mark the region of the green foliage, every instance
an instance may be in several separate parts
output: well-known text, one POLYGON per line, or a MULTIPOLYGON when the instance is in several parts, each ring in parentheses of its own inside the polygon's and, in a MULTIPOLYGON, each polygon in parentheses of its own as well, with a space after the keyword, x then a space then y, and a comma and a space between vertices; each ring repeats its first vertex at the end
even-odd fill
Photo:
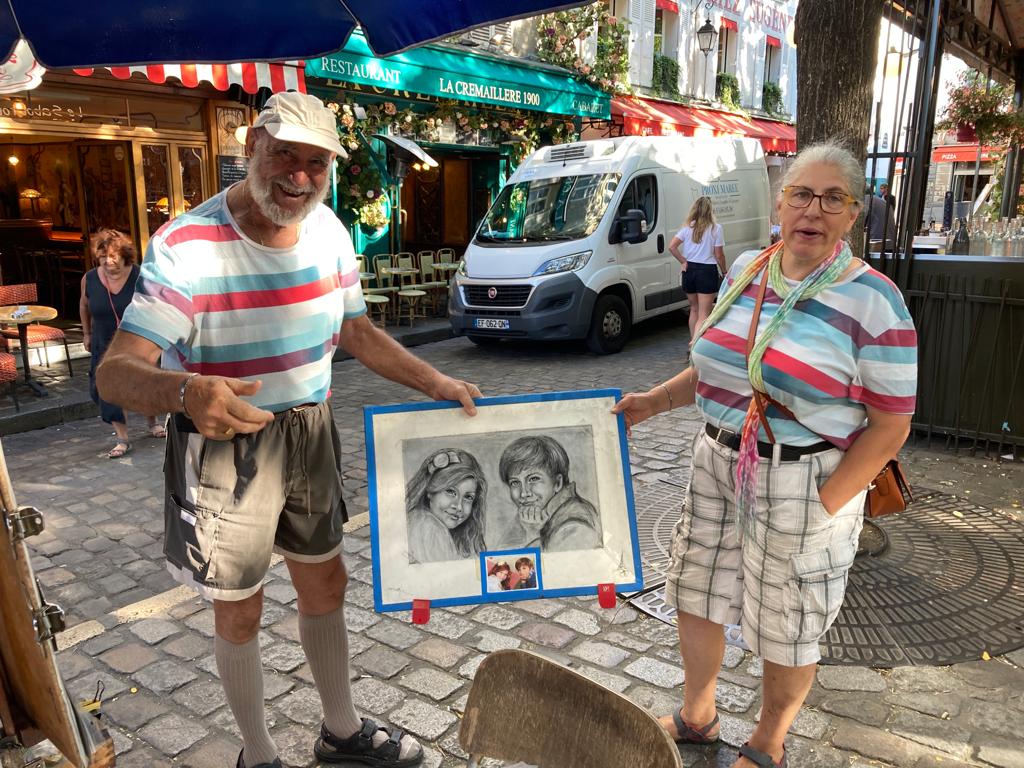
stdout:
POLYGON ((773 116, 782 115, 784 110, 781 88, 776 82, 766 81, 763 87, 763 94, 762 107, 764 111, 773 116))
POLYGON ((605 2, 596 3, 579 8, 539 16, 536 25, 538 55, 544 61, 577 73, 586 82, 607 92, 629 91, 627 75, 629 66, 628 53, 629 34, 626 21, 611 14, 605 2), (593 62, 586 62, 582 55, 583 44, 596 30, 596 56, 593 62))
POLYGON ((350 156, 346 159, 338 159, 338 183, 339 208, 346 209, 362 223, 373 228, 387 222, 386 205, 380 198, 384 193, 384 180, 365 143, 359 139, 359 130, 367 137, 374 133, 389 133, 425 142, 440 143, 442 130, 446 126, 456 131, 455 143, 469 143, 469 139, 459 138, 475 132, 478 138, 486 137, 492 145, 510 142, 513 149, 513 159, 516 163, 543 143, 564 143, 577 138, 577 127, 571 118, 538 112, 518 111, 514 113, 484 108, 469 109, 456 101, 443 101, 424 111, 418 111, 411 108, 399 109, 395 103, 387 101, 382 103, 365 105, 365 119, 357 119, 350 105, 327 104, 337 117, 339 140, 350 156))
POLYGON ((982 74, 974 70, 968 70, 961 74, 956 83, 950 86, 948 93, 948 102, 938 128, 948 130, 967 125, 972 126, 982 143, 1016 143, 1024 136, 1024 121, 1019 113, 1012 111, 1012 91, 1005 86, 989 80, 982 74))
POLYGON ((725 105, 733 109, 740 109, 740 93, 738 79, 734 74, 726 72, 719 72, 716 77, 716 98, 725 105))
POLYGON ((679 99, 680 95, 678 87, 679 65, 675 59, 664 55, 655 55, 653 61, 653 69, 652 90, 658 95, 672 99, 679 99))

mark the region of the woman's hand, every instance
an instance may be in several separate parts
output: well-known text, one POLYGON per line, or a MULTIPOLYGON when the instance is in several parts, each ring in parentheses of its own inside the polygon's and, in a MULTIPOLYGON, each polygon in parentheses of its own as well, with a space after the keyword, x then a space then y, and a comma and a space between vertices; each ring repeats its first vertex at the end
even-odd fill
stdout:
POLYGON ((685 273, 687 271, 688 261, 684 258, 681 262, 681 271, 685 273))
POLYGON ((91 351, 91 333, 85 332, 83 334, 82 343, 85 351, 91 351))
POLYGON ((660 412, 656 395, 650 392, 645 393, 631 393, 624 396, 612 409, 613 414, 623 413, 625 419, 627 435, 631 435, 631 428, 637 425, 660 412))

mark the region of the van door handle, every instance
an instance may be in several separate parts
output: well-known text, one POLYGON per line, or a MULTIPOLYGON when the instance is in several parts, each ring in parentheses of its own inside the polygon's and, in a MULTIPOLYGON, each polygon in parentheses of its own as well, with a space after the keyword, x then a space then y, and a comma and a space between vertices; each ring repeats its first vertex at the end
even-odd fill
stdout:
POLYGON ((657 237, 657 245, 658 253, 660 254, 664 253, 665 248, 664 241, 664 235, 660 233, 657 237))

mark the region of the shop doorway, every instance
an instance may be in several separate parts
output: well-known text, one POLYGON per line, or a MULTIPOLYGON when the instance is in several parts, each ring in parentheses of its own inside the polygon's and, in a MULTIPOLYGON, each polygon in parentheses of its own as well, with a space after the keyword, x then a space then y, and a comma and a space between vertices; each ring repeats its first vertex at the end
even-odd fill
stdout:
POLYGON ((188 144, 173 142, 141 142, 137 145, 135 161, 136 166, 138 203, 145 228, 141 239, 146 242, 165 222, 199 205, 208 195, 209 186, 205 171, 207 163, 206 146, 199 144, 188 144))
POLYGON ((83 205, 83 232, 86 243, 92 234, 102 228, 110 228, 134 234, 132 223, 134 218, 130 194, 130 146, 129 142, 107 141, 76 141, 75 145, 79 171, 78 175, 83 205))
POLYGON ((431 149, 432 154, 439 162, 438 167, 415 173, 406 178, 402 190, 403 228, 401 249, 414 252, 449 247, 461 254, 472 237, 478 222, 485 214, 496 192, 498 156, 467 157, 463 156, 445 156, 431 149))

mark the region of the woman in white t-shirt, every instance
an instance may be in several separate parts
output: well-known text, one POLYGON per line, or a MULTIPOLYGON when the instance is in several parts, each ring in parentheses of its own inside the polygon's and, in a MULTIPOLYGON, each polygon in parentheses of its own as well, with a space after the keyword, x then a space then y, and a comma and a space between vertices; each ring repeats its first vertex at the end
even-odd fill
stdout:
POLYGON ((710 198, 703 195, 694 202, 687 217, 687 222, 671 240, 669 250, 682 266, 682 285, 689 301, 689 321, 690 339, 694 338, 697 330, 709 316, 720 286, 721 277, 726 271, 722 225, 716 224, 710 198))

